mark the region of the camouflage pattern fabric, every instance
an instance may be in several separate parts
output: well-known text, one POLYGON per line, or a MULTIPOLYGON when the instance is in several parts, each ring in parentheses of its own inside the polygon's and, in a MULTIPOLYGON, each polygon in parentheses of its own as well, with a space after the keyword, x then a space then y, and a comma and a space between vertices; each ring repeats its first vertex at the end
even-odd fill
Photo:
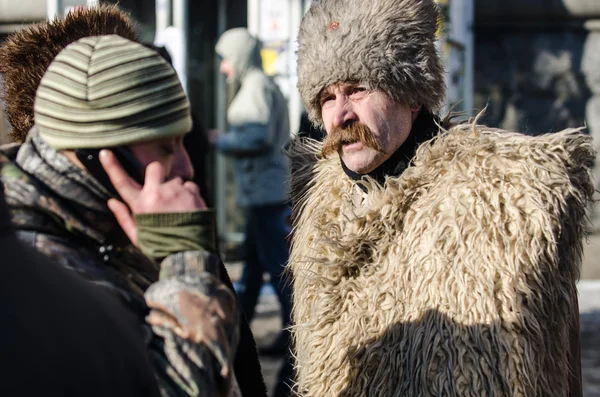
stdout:
POLYGON ((128 242, 105 204, 109 196, 105 189, 90 176, 69 162, 66 157, 50 148, 32 131, 27 141, 21 147, 14 145, 2 147, 0 159, 1 173, 12 221, 19 238, 65 267, 77 273, 90 282, 108 288, 120 297, 124 304, 137 315, 140 321, 140 334, 144 335, 163 396, 225 396, 239 394, 232 364, 239 337, 239 309, 234 293, 219 280, 219 257, 205 250, 182 252, 168 256, 158 267, 128 242))

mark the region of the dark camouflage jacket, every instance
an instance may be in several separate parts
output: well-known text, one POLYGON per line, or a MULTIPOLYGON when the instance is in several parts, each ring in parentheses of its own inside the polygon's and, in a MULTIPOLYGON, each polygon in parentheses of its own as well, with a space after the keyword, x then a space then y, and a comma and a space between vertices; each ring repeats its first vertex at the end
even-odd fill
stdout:
POLYGON ((206 250, 182 252, 168 256, 159 266, 155 264, 129 243, 105 204, 109 196, 105 189, 90 176, 69 162, 66 157, 50 148, 33 132, 27 142, 21 146, 3 147, 1 167, 7 203, 19 238, 62 265, 93 283, 111 289, 140 318, 140 330, 147 343, 149 354, 154 364, 162 395, 169 396, 218 396, 236 394, 237 385, 232 362, 239 337, 239 313, 235 294, 219 280, 221 264, 217 256, 206 250), (214 318, 220 319, 214 328, 214 318))

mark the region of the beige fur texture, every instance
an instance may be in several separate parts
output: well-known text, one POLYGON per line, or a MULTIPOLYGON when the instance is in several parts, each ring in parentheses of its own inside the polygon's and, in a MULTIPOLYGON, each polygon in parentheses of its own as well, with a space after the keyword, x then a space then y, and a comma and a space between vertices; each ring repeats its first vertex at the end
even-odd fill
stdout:
POLYGON ((503 396, 568 396, 570 367, 568 350, 571 313, 576 309, 576 281, 579 277, 586 208, 594 194, 589 168, 595 156, 589 137, 575 130, 534 137, 467 124, 456 126, 420 147, 413 164, 400 177, 388 178, 385 190, 368 181, 370 192, 367 196, 342 172, 337 155, 319 159, 319 144, 312 142, 296 145, 291 154, 296 174, 297 213, 290 266, 294 279, 294 351, 297 359, 298 393, 303 396, 458 396, 462 397, 503 396))

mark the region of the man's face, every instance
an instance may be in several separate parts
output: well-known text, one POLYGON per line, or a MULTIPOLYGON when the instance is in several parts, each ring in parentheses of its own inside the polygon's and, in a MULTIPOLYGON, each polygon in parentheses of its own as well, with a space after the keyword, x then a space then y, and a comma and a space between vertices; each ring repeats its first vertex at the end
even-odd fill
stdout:
POLYGON ((143 143, 135 144, 129 146, 134 155, 144 167, 155 161, 160 163, 166 172, 166 181, 180 176, 183 180, 191 180, 195 174, 188 154, 183 144, 183 136, 164 138, 143 143))
POLYGON ((356 83, 338 83, 325 89, 321 96, 322 117, 327 134, 324 144, 323 154, 327 155, 336 150, 346 166, 351 170, 360 174, 369 173, 385 162, 405 141, 409 134, 419 109, 394 101, 385 92, 378 90, 368 90, 365 85, 356 83))
POLYGON ((234 70, 233 66, 230 62, 225 59, 222 59, 220 65, 220 72, 225 75, 228 79, 232 79, 234 76, 234 70))

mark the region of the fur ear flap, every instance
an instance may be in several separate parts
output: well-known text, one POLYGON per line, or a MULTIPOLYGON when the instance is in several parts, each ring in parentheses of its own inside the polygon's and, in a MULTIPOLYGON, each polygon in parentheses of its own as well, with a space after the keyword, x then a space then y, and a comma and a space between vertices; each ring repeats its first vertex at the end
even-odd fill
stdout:
POLYGON ((7 117, 12 126, 10 139, 16 142, 23 142, 28 132, 34 125, 34 118, 33 111, 36 92, 41 80, 47 69, 58 53, 70 44, 84 37, 116 34, 132 41, 139 41, 135 26, 128 14, 121 10, 116 6, 104 5, 99 7, 84 9, 77 9, 71 12, 63 19, 56 18, 24 29, 10 35, 0 48, 0 73, 4 73, 4 91, 2 95, 5 102, 7 117))

